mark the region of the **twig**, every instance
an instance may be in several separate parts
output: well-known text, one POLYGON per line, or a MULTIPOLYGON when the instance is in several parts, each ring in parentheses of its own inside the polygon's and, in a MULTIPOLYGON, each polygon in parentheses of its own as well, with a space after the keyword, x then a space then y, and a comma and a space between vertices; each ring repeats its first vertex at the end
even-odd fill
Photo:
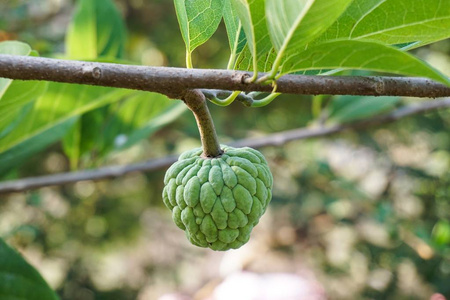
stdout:
MULTIPOLYGON (((40 80, 95 85, 142 90, 161 93, 176 99, 181 98, 185 90, 194 89, 215 89, 248 92, 252 91, 271 92, 273 86, 254 83, 245 83, 245 79, 252 75, 248 72, 225 70, 190 69, 162 67, 152 67, 90 62, 75 61, 23 56, 0 55, 0 77, 23 80, 40 80)), ((450 87, 441 84, 428 79, 407 77, 373 77, 324 76, 286 75, 277 80, 277 92, 283 93, 317 95, 322 94, 345 95, 403 96, 418 97, 429 97, 433 98, 450 96, 450 87)), ((259 76, 265 76, 262 72, 259 76)))
MULTIPOLYGON (((257 148, 268 146, 276 146, 281 145, 293 140, 305 139, 330 135, 350 129, 355 129, 359 130, 371 126, 384 124, 396 121, 409 116, 439 109, 450 108, 450 98, 440 100, 434 100, 421 103, 417 105, 412 105, 400 108, 388 114, 379 116, 363 121, 340 125, 326 127, 308 128, 297 129, 278 133, 259 138, 244 139, 229 144, 230 146, 237 147, 247 146, 257 148)), ((134 172, 151 171, 161 170, 166 168, 176 161, 177 156, 171 156, 140 163, 124 166, 113 166, 90 170, 27 178, 0 183, 0 194, 5 194, 15 192, 21 192, 48 186, 54 186, 67 184, 85 180, 97 180, 118 177, 134 172)))
POLYGON ((163 169, 169 166, 176 161, 177 156, 169 156, 163 158, 157 159, 142 163, 126 165, 127 166, 112 166, 89 170, 50 175, 38 177, 32 177, 24 179, 4 182, 0 184, 0 194, 6 194, 6 193, 23 191, 50 186, 62 185, 87 180, 96 180, 121 177, 127 174, 146 170, 151 171, 163 169))

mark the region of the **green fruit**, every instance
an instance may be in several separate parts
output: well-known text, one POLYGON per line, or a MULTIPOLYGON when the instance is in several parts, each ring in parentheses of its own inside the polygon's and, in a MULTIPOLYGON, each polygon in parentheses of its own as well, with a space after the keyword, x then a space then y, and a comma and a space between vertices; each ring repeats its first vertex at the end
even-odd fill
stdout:
POLYGON ((167 170, 164 181, 163 200, 165 204, 172 212, 172 216, 175 223, 180 229, 185 230, 187 238, 192 244, 202 247, 208 247, 214 250, 220 250, 237 249, 246 243, 249 239, 251 231, 265 211, 271 199, 273 179, 266 161, 261 153, 251 148, 234 148, 222 145, 223 154, 219 157, 213 159, 201 157, 202 149, 198 148, 187 151, 180 155, 179 159, 167 170))

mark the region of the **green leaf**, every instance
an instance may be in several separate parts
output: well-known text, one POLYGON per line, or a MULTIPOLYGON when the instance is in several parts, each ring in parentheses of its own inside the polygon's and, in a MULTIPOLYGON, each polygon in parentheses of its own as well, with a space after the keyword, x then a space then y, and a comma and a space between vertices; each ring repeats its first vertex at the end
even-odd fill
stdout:
POLYGON ((2 41, 4 42, 0 42, 0 54, 17 55, 28 56, 31 52, 32 51, 29 45, 25 43, 17 41, 2 41))
POLYGON ((2 119, 2 123, 4 123, 0 129, 0 139, 7 135, 8 134, 19 124, 23 121, 24 117, 26 117, 32 108, 34 104, 30 103, 29 103, 16 110, 15 114, 11 114, 11 115, 2 119))
POLYGON ((69 160, 71 170, 77 170, 81 153, 80 149, 81 141, 81 129, 82 123, 80 120, 81 117, 73 117, 76 119, 75 123, 68 131, 64 136, 62 140, 62 145, 64 153, 66 154, 69 160))
MULTIPOLYGON (((246 71, 254 69, 253 64, 253 57, 247 45, 246 44, 244 48, 241 52, 236 61, 234 69, 238 70, 242 70, 246 71)), ((274 48, 272 48, 264 55, 259 57, 257 64, 257 70, 263 72, 267 72, 273 69, 273 63, 276 57, 276 53, 274 48)))
POLYGON ((71 59, 94 59, 100 56, 114 58, 121 58, 124 53, 126 34, 126 30, 120 14, 114 4, 111 0, 79 0, 76 11, 68 28, 66 39, 66 54, 71 59))
POLYGON ((6 175, 32 155, 44 149, 49 145, 54 143, 61 139, 76 122, 76 118, 72 118, 52 127, 46 128, 38 132, 16 145, 1 153, 0 154, 0 174, 6 175))
MULTIPOLYGON (((16 147, 20 147, 29 140, 34 138, 75 117, 88 111, 119 100, 134 92, 133 91, 91 86, 84 86, 71 84, 49 83, 47 92, 35 101, 31 110, 15 128, 15 129, 5 136, 0 139, 0 155, 16 147)), ((46 144, 55 141, 48 138, 46 144)), ((10 153, 14 157, 14 151, 10 153)))
POLYGON ((354 69, 367 70, 413 76, 421 76, 430 78, 449 85, 449 79, 434 69, 430 66, 411 55, 396 48, 377 43, 365 41, 343 40, 322 43, 312 46, 303 52, 300 58, 296 56, 288 59, 283 66, 282 73, 286 73, 304 70, 337 69, 354 69))
POLYGON ((241 53, 240 57, 236 65, 236 69, 247 70, 253 68, 255 79, 257 75, 257 72, 261 69, 259 66, 264 65, 266 60, 266 55, 271 52, 273 48, 266 24, 265 7, 265 0, 231 0, 234 8, 240 20, 246 36, 247 45, 241 53), (251 64, 245 62, 249 61, 248 57, 252 58, 251 64))
MULTIPOLYGON (((87 155, 92 153, 92 157, 98 157, 98 149, 94 147, 103 140, 103 136, 101 132, 105 124, 104 124, 110 105, 106 105, 87 112, 80 117, 77 125, 63 138, 63 147, 70 160, 71 169, 76 169, 79 167, 79 163, 82 157, 88 159, 87 155)), ((89 165, 83 165, 83 167, 90 166, 91 161, 88 160, 89 165)))
POLYGON ((345 38, 352 39, 362 39, 382 42, 388 44, 398 44, 414 42, 419 42, 415 47, 444 39, 450 37, 450 7, 447 0, 354 0, 343 15, 329 28, 319 40, 319 41, 345 38))
POLYGON ((182 102, 170 100, 166 97, 160 94, 136 91, 134 91, 122 100, 86 113, 82 116, 77 124, 65 137, 63 141, 64 151, 70 160, 72 169, 78 168, 81 162, 84 167, 97 164, 108 154, 113 151, 120 151, 135 144, 141 140, 149 137, 154 131, 176 119, 182 113, 186 111, 186 107, 182 102))
MULTIPOLYGON (((13 41, 3 41, 5 42, 0 42, 0 54, 28 56, 31 52, 31 47, 26 44, 21 42, 13 41)), ((11 79, 1 78, 0 79, 0 100, 4 94, 9 87, 12 81, 11 79)))
MULTIPOLYGON (((114 101, 98 105, 94 109, 90 109, 81 115, 78 119, 77 123, 64 137, 62 141, 64 153, 69 157, 71 169, 74 170, 78 168, 82 156, 88 154, 86 153, 97 151, 93 148, 96 146, 96 140, 102 140, 103 136, 99 135, 99 131, 104 127, 104 122, 106 114, 108 111, 108 104, 113 104, 122 99, 126 99, 131 96, 136 92, 132 91, 128 91, 125 95, 118 95, 118 98, 114 97, 114 101)), ((91 101, 95 101, 96 94, 94 94, 91 101)), ((115 89, 111 89, 112 92, 115 89)))
MULTIPOLYGON (((155 102, 146 110, 150 112, 149 116, 142 116, 142 112, 136 111, 136 117, 134 128, 130 130, 122 130, 120 134, 115 136, 114 145, 116 151, 122 150, 135 144, 143 139, 147 138, 158 129, 178 118, 183 113, 187 111, 187 109, 184 103, 174 103, 172 100, 161 98, 162 95, 156 94, 154 96, 159 96, 159 100, 155 98, 151 100, 146 96, 145 102, 146 107, 151 102, 155 102)), ((142 102, 142 99, 137 98, 136 102, 142 102)), ((129 104, 130 106, 139 105, 138 103, 134 104, 129 104)))
POLYGON ((273 67, 271 76, 275 76, 279 67, 283 62, 283 58, 287 56, 294 60, 296 56, 301 57, 306 45, 312 40, 324 32, 345 10, 352 0, 266 0, 266 13, 270 35, 274 46, 278 54, 273 67))
POLYGON ((144 92, 135 92, 129 99, 116 103, 108 108, 108 110, 105 114, 111 116, 102 122, 101 130, 94 135, 95 145, 91 148, 95 151, 104 155, 111 151, 119 151, 131 146, 143 139, 147 138, 160 127, 169 123, 179 117, 181 113, 186 112, 186 107, 182 102, 170 100, 165 96, 160 94, 144 92))
POLYGON ((177 16, 183 39, 185 43, 188 56, 190 60, 190 53, 197 47, 204 43, 215 33, 222 18, 223 5, 223 1, 219 0, 174 0, 175 7, 177 16))
POLYGON ((223 17, 228 37, 231 53, 230 61, 228 67, 231 68, 235 63, 236 58, 241 52, 244 48, 246 41, 245 33, 243 29, 240 21, 233 6, 232 6, 230 1, 225 1, 223 9, 223 17))
MULTIPOLYGON (((111 0, 79 0, 77 10, 74 15, 73 20, 68 29, 66 43, 68 58, 81 58, 87 60, 91 60, 115 63, 123 56, 125 45, 125 40, 126 30, 120 14, 111 0)), ((90 120, 94 117, 102 116, 102 111, 90 111, 85 115, 80 117, 78 122, 63 139, 63 148, 70 161, 71 168, 74 169, 78 166, 79 160, 87 141, 91 140, 89 137, 95 130, 96 123, 90 123, 90 130, 86 130, 82 131, 84 127, 82 123, 86 123, 86 120, 90 120)))
POLYGON ((329 112, 329 120, 339 123, 345 123, 360 120, 377 115, 381 113, 389 111, 393 109, 399 101, 399 98, 395 97, 371 97, 349 96, 341 96, 333 99, 330 105, 329 112))
MULTIPOLYGON (((241 70, 245 71, 250 70, 254 67, 253 62, 253 57, 248 44, 246 44, 243 49, 238 56, 233 69, 237 70, 241 70)), ((260 69, 259 67, 258 70, 260 69)))
POLYGON ((18 81, 14 80, 9 86, 9 87, 0 99, 0 137, 5 136, 5 131, 11 131, 17 123, 19 116, 23 115, 24 106, 34 101, 46 91, 47 86, 47 82, 31 81, 18 81))
POLYGON ((60 299, 48 285, 39 273, 29 264, 28 264, 20 254, 10 247, 0 238, 0 291, 1 299, 8 300, 17 300, 21 299, 32 300, 39 300, 44 299, 53 300, 60 299))
MULTIPOLYGON (((47 86, 47 82, 31 81, 20 81, 0 78, 0 139, 10 133, 23 119, 29 111, 33 101, 45 92, 47 86)), ((30 47, 26 44, 14 41, 0 42, 0 54, 19 55, 25 56, 34 54, 30 47)))

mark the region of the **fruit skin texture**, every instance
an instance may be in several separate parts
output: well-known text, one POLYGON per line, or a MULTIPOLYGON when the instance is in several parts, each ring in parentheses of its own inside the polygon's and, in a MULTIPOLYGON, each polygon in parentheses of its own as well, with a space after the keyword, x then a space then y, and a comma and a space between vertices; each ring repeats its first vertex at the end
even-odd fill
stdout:
POLYGON ((198 148, 187 151, 181 154, 178 160, 167 170, 164 181, 163 200, 165 204, 172 212, 172 217, 176 225, 185 232, 188 239, 194 245, 221 251, 239 248, 249 240, 251 231, 265 211, 272 197, 271 191, 273 183, 273 178, 264 156, 258 151, 248 147, 240 148, 234 148, 222 145, 223 155, 214 159, 201 157, 202 149, 198 148))

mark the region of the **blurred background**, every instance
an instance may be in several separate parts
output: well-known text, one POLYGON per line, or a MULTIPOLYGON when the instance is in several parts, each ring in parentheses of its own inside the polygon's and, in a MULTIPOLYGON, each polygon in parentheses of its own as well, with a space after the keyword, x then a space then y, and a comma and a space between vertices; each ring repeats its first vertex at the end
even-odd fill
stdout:
MULTIPOLYGON (((361 131, 349 131, 326 137, 290 142, 282 146, 261 148, 275 177, 272 203, 253 232, 250 242, 241 248, 223 253, 192 246, 173 222, 161 199, 164 171, 131 174, 120 178, 95 182, 85 181, 74 184, 0 196, 0 236, 20 251, 58 293, 62 299, 197 299, 426 299, 450 298, 450 110, 442 110, 404 119, 392 124, 361 131)), ((147 131, 151 135, 122 148, 114 147, 123 137, 140 131, 154 115, 151 106, 136 108, 125 99, 107 107, 102 107, 83 115, 81 135, 85 143, 76 159, 70 153, 67 140, 53 144, 0 176, 2 180, 20 178, 116 164, 125 164, 173 155, 201 145, 193 115, 169 99, 160 100, 177 113, 166 126, 147 131), (96 144, 106 129, 109 137, 96 144), (128 116, 119 114, 127 108, 128 116)), ((121 60, 143 65, 184 67, 185 52, 172 1, 162 0, 120 0, 115 3, 127 27, 127 39, 121 60)), ((224 108, 209 105, 222 143, 317 124, 339 98, 284 95, 265 108, 247 108, 239 103, 224 108), (318 100, 323 108, 317 109, 318 100)), ((28 43, 44 57, 61 57, 65 51, 66 30, 74 13, 75 2, 68 0, 9 0, 0 2, 0 40, 18 40, 28 43)), ((194 66, 201 68, 226 68, 229 55, 226 33, 222 23, 217 33, 193 54, 194 66)), ((450 41, 446 40, 417 50, 413 52, 450 76, 450 41)), ((390 109, 428 99, 397 98, 390 109)), ((328 119, 329 124, 347 119, 328 119)))

